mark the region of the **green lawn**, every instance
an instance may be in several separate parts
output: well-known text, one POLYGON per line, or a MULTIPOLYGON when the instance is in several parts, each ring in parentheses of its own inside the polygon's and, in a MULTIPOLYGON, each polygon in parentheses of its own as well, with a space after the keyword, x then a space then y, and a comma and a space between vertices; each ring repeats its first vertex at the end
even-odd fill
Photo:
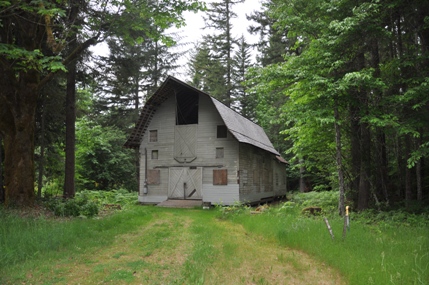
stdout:
POLYGON ((341 239, 342 219, 330 217, 336 239, 332 241, 321 217, 305 217, 293 211, 282 211, 275 207, 260 215, 252 215, 249 208, 239 207, 234 210, 171 209, 135 205, 103 218, 83 219, 22 218, 5 211, 0 212, 0 284, 315 284, 429 284, 429 228, 404 224, 394 226, 388 223, 367 225, 353 220, 345 240, 341 239))

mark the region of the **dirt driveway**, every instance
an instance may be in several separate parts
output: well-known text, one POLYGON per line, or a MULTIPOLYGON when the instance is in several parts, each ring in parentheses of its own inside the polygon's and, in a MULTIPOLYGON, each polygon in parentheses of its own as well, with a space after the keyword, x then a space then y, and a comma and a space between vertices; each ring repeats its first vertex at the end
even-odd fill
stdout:
POLYGON ((248 232, 241 226, 230 222, 217 219, 211 214, 206 214, 200 210, 160 211, 150 223, 129 234, 117 236, 114 242, 109 246, 79 255, 79 259, 64 259, 52 265, 48 272, 31 271, 26 273, 30 284, 319 284, 345 284, 338 273, 301 252, 278 246, 275 242, 267 240, 248 232))

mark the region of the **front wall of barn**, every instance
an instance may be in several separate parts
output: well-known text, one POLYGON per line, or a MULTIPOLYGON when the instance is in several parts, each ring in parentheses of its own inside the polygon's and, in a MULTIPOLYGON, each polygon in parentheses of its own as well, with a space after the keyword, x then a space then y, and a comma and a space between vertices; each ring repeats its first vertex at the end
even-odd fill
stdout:
POLYGON ((168 199, 201 199, 208 202, 215 203, 232 204, 239 199, 239 185, 237 179, 239 142, 228 132, 226 138, 217 138, 217 126, 225 125, 209 97, 204 95, 199 95, 198 110, 198 124, 176 125, 176 96, 171 96, 159 107, 151 121, 142 139, 140 150, 140 184, 139 201, 143 203, 158 203, 168 199), (148 183, 147 188, 149 193, 143 194, 145 176, 148 183), (157 138, 155 142, 151 142, 151 135, 153 140, 155 130, 157 138), (145 167, 147 163, 147 177, 145 167))

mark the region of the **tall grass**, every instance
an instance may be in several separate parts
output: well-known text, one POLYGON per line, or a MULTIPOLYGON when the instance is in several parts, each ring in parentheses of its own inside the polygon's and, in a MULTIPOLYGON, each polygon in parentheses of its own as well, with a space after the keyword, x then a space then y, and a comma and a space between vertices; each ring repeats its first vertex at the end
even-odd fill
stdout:
POLYGON ((344 240, 342 237, 344 220, 329 213, 323 213, 329 215, 329 221, 335 236, 333 241, 321 216, 309 217, 301 213, 303 203, 287 202, 281 207, 273 209, 267 213, 255 216, 251 215, 236 215, 232 220, 241 224, 250 232, 263 235, 276 241, 285 246, 304 251, 329 265, 340 270, 343 276, 352 284, 429 284, 429 228, 424 216, 419 219, 412 215, 413 223, 406 222, 398 223, 390 221, 382 221, 378 223, 373 220, 371 224, 367 224, 365 219, 353 220, 353 214, 351 214, 351 227, 344 240))
POLYGON ((128 232, 144 224, 150 220, 152 216, 148 208, 134 206, 125 211, 113 214, 102 219, 73 219, 63 220, 42 218, 22 217, 8 211, 0 210, 0 284, 3 284, 2 277, 8 268, 16 268, 25 263, 37 262, 38 258, 48 259, 61 257, 67 254, 72 255, 95 249, 107 244, 111 243, 114 238, 117 234, 128 232))

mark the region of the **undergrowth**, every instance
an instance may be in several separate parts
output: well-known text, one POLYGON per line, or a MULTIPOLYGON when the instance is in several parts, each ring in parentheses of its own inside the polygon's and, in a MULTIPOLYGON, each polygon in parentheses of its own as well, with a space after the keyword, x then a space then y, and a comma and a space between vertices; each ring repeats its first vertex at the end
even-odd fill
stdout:
POLYGON ((351 284, 429 284, 429 217, 427 212, 418 215, 402 210, 386 212, 370 210, 359 213, 350 212, 350 229, 343 234, 344 219, 338 216, 337 212, 338 200, 338 192, 321 192, 300 193, 292 196, 288 201, 272 207, 258 215, 251 215, 249 210, 242 206, 242 210, 236 209, 228 215, 223 215, 224 218, 243 225, 247 231, 276 241, 282 245, 304 251, 328 265, 338 269, 351 284), (318 215, 307 215, 302 212, 303 208, 310 207, 322 207, 322 212, 318 215), (327 217, 335 235, 333 241, 322 217, 327 217))
POLYGON ((115 209, 119 209, 130 204, 135 204, 137 200, 137 194, 134 192, 129 192, 123 189, 118 190, 106 191, 100 191, 86 190, 77 192, 73 199, 64 199, 60 197, 53 197, 47 198, 43 201, 43 205, 57 216, 66 217, 93 217, 99 214, 104 208, 109 207, 115 209))
MULTIPOLYGON (((36 216, 22 217, 15 212, 0 208, 0 284, 7 284, 2 279, 2 275, 7 277, 7 270, 19 270, 23 266, 30 268, 37 265, 39 259, 47 260, 60 258, 65 255, 70 258, 81 253, 94 250, 111 243, 117 235, 129 232, 142 226, 152 218, 150 208, 135 206, 128 208, 124 211, 117 212, 102 218, 86 219, 54 219, 42 216, 36 216)), ((22 277, 25 282, 25 275, 22 277)))

